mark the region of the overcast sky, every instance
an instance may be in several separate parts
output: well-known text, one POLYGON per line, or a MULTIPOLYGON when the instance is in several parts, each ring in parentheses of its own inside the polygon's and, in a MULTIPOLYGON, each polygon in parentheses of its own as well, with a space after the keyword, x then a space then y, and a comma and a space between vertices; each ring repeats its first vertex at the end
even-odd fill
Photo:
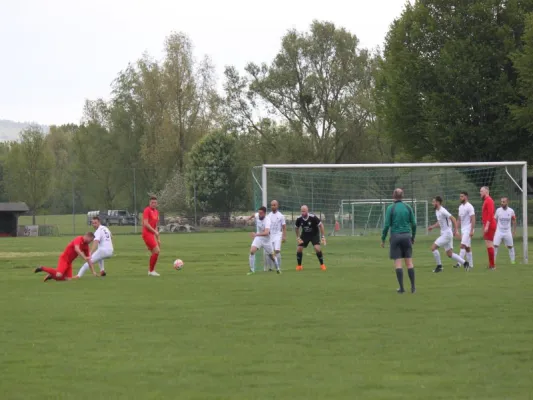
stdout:
POLYGON ((240 0, 205 1, 151 0, 0 0, 0 119, 47 124, 59 124, 80 121, 84 99, 109 98, 111 80, 130 62, 138 59, 145 51, 160 59, 165 37, 174 30, 186 33, 195 44, 195 56, 209 55, 215 64, 220 81, 224 65, 235 65, 241 70, 248 61, 260 62, 272 60, 280 46, 280 38, 290 29, 307 30, 313 19, 326 20, 346 28, 358 36, 362 46, 370 48, 381 46, 389 26, 401 13, 405 0, 274 0, 259 2, 240 0))

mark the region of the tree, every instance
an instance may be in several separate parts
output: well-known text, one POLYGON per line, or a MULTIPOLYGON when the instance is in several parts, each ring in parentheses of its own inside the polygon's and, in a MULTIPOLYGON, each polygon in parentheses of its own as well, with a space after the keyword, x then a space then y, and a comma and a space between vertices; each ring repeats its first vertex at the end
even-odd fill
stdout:
POLYGON ((49 197, 51 188, 50 183, 53 165, 53 156, 46 144, 45 140, 45 136, 41 128, 37 126, 31 126, 20 133, 20 143, 16 142, 11 143, 11 147, 6 159, 6 163, 8 190, 10 200, 15 201, 22 201, 27 203, 33 215, 33 224, 35 224, 35 216, 49 197))
POLYGON ((246 180, 243 175, 244 171, 240 164, 236 140, 233 136, 219 132, 207 135, 195 145, 189 155, 189 161, 187 165, 187 184, 190 200, 196 192, 196 201, 201 210, 205 212, 214 212, 219 214, 222 220, 227 221, 231 212, 242 206, 245 195, 245 184, 246 180))
POLYGON ((519 158, 521 148, 531 154, 530 137, 512 121, 509 106, 519 103, 516 74, 509 56, 522 47, 520 38, 524 27, 524 13, 533 9, 533 2, 516 0, 503 2, 499 0, 454 1, 434 0, 421 0, 412 5, 408 4, 401 17, 394 22, 387 36, 378 89, 379 114, 389 135, 408 154, 417 160, 428 158, 440 161, 493 161, 519 158))
POLYGON ((255 116, 262 109, 266 109, 274 119, 284 118, 296 136, 309 137, 313 149, 312 162, 335 163, 347 161, 360 161, 373 150, 368 141, 367 128, 372 117, 371 106, 373 87, 373 60, 368 51, 359 49, 357 37, 342 28, 338 28, 332 23, 313 21, 309 34, 293 30, 283 37, 281 49, 270 65, 249 63, 246 68, 247 76, 241 77, 234 67, 226 68, 226 98, 229 114, 234 116, 231 121, 235 127, 245 131, 254 130, 277 151, 281 149, 269 136, 255 116))

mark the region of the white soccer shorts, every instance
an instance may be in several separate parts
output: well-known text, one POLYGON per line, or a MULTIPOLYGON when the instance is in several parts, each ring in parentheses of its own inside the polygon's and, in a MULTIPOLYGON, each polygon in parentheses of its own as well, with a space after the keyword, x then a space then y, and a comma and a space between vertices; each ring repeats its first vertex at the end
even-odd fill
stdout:
POLYGON ((471 240, 470 233, 470 229, 461 232, 461 245, 463 245, 466 247, 470 248, 471 246, 471 240))
POLYGON ((274 251, 281 251, 282 237, 282 235, 281 234, 277 234, 275 235, 271 235, 271 240, 272 246, 274 251))
POLYGON ((495 234, 494 240, 493 242, 495 246, 500 246, 501 242, 503 241, 505 245, 505 246, 510 247, 514 246, 513 236, 512 235, 511 231, 504 232, 497 230, 495 234))
POLYGON ((453 249, 453 235, 449 234, 451 235, 442 235, 437 238, 435 242, 436 245, 440 248, 444 248, 445 252, 446 251, 453 249))
POLYGON ((110 258, 113 256, 113 250, 111 249, 102 249, 98 248, 91 256, 91 260, 93 263, 97 263, 105 259, 110 258))
POLYGON ((271 239, 266 237, 255 237, 253 241, 251 246, 256 248, 259 249, 263 249, 266 253, 271 254, 273 253, 271 239))

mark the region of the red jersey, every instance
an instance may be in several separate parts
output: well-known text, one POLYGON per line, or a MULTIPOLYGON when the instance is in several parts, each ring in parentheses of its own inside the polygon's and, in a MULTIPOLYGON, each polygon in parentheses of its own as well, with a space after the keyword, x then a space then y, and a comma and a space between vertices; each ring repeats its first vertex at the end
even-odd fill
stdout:
POLYGON ((149 225, 155 230, 157 230, 157 226, 159 219, 159 213, 157 209, 153 209, 150 207, 146 207, 143 213, 143 235, 153 235, 153 233, 147 229, 144 225, 144 220, 148 220, 149 225))
POLYGON ((60 258, 68 262, 68 263, 72 263, 78 256, 78 254, 75 249, 75 246, 79 246, 80 250, 87 256, 90 256, 89 244, 85 243, 83 236, 77 237, 68 244, 64 251, 61 255, 60 258))
POLYGON ((494 217, 495 213, 495 207, 493 199, 489 196, 485 196, 482 208, 482 222, 484 227, 488 221, 489 223, 490 221, 490 227, 495 227, 496 221, 494 217))

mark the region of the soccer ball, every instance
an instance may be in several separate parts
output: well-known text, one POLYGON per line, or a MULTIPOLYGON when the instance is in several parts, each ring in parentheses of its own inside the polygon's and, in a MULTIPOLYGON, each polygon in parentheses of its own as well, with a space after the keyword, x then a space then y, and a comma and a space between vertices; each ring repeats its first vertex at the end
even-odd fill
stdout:
POLYGON ((183 269, 184 263, 181 259, 176 259, 174 262, 173 267, 174 265, 174 269, 179 270, 183 269))

